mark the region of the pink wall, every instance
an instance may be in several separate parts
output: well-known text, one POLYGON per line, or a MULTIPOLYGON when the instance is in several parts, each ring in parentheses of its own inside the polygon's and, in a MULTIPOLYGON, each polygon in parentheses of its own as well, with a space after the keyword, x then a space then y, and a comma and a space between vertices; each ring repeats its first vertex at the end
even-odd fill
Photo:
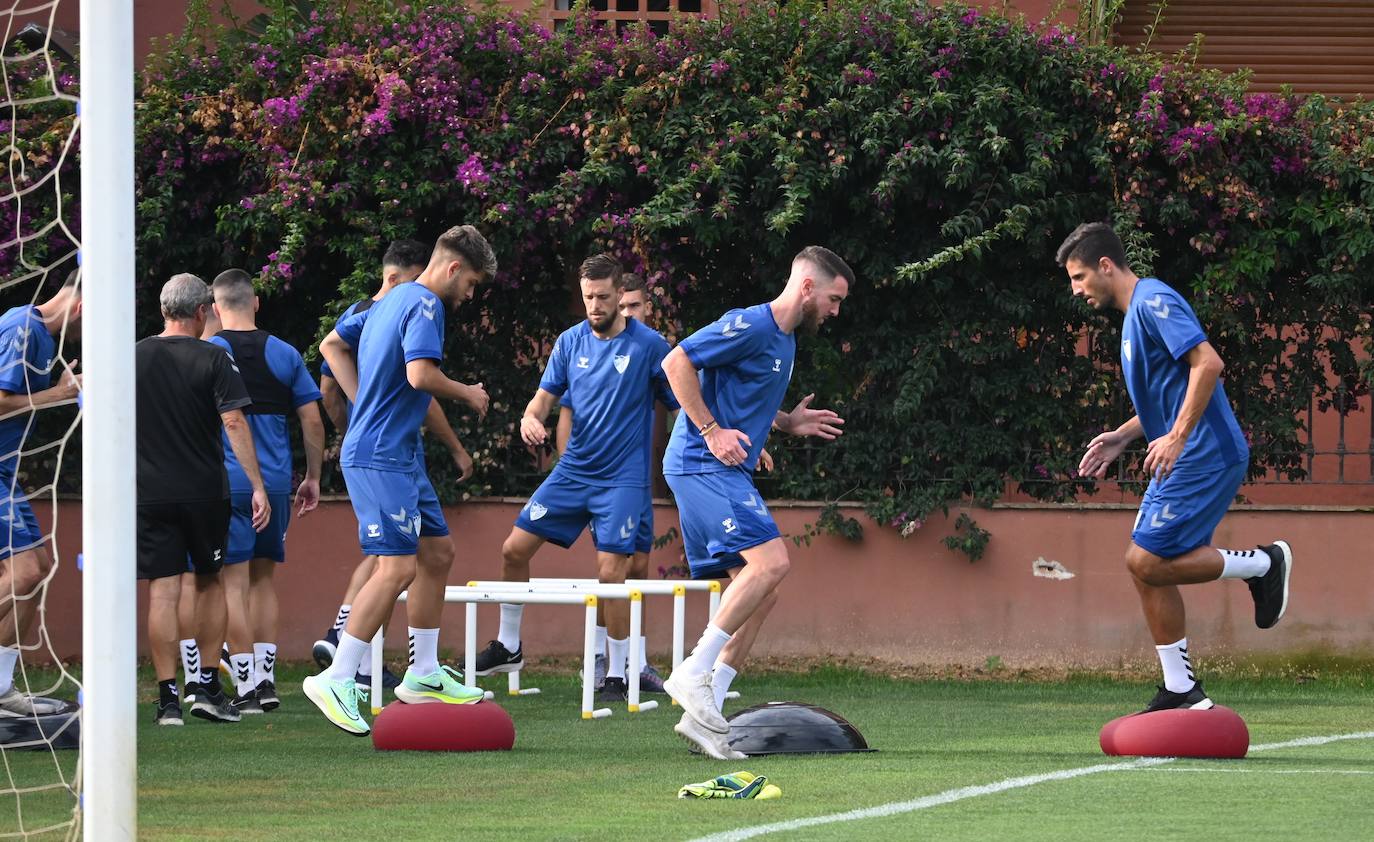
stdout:
MULTIPOLYGON (((1130 509, 1004 508, 973 513, 994 536, 987 555, 974 564, 940 544, 948 525, 939 517, 907 539, 867 521, 864 541, 853 544, 827 536, 792 551, 793 569, 757 649, 761 654, 868 655, 905 663, 978 664, 995 655, 1009 666, 1062 665, 1109 666, 1146 656, 1149 644, 1120 556, 1135 514, 1130 509), (1031 563, 1040 556, 1062 563, 1077 576, 1065 582, 1032 577, 1031 563)), ((1314 651, 1374 652, 1374 565, 1369 565, 1367 548, 1374 545, 1374 519, 1365 512, 1237 510, 1217 530, 1218 544, 1242 547, 1283 536, 1297 553, 1291 611, 1278 628, 1264 633, 1254 628, 1248 591, 1236 581, 1185 588, 1191 619, 1190 634, 1200 654, 1314 651)), ((282 658, 308 659, 310 645, 330 622, 357 554, 354 521, 348 504, 333 501, 291 527, 288 563, 280 569, 282 658)), ((460 551, 451 582, 499 576, 499 549, 519 508, 517 502, 474 502, 448 511, 460 551)), ((79 503, 61 504, 58 544, 64 559, 48 600, 48 627, 59 654, 76 656, 80 642, 79 574, 73 569, 80 531, 79 503)), ((526 647, 531 656, 574 653, 580 649, 580 617, 572 609, 534 605, 525 613, 526 647)), ((547 547, 534 559, 535 576, 586 576, 592 569, 592 548, 585 538, 571 551, 547 547)), ((667 602, 648 600, 650 651, 665 652, 671 640, 667 602)), ((799 534, 816 509, 773 506, 784 533, 799 534)), ((441 646, 462 652, 462 611, 457 605, 446 612, 441 646)), ((705 615, 704 597, 689 600, 689 634, 694 637, 705 615)), ((496 610, 480 612, 481 644, 495 634, 496 610)), ((677 563, 674 546, 654 554, 650 570, 677 563)), ((674 508, 658 507, 658 532, 677 524, 674 508)), ((390 631, 398 642, 405 631, 402 611, 390 631)))

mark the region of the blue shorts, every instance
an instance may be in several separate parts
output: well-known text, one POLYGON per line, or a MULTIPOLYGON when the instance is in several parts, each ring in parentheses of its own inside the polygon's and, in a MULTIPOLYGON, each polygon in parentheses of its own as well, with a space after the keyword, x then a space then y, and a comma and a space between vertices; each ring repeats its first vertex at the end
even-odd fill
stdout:
POLYGON ((647 553, 652 550, 654 538, 654 518, 653 501, 651 493, 647 489, 644 493, 643 511, 640 516, 638 529, 636 533, 634 551, 638 553, 647 553))
POLYGON ((347 488, 358 522, 360 547, 365 555, 400 556, 417 554, 420 537, 441 537, 450 534, 440 503, 426 472, 421 467, 412 472, 385 471, 361 467, 344 467, 343 472, 347 488))
MULTIPOLYGON (((642 518, 648 491, 641 487, 604 487, 591 485, 565 476, 555 468, 530 498, 518 517, 515 526, 564 548, 572 547, 585 528, 591 531, 596 549, 601 552, 629 555, 635 553, 638 535, 643 531, 642 518)), ((650 525, 650 544, 652 539, 652 523, 650 525)))
POLYGON ((676 498, 686 556, 693 579, 718 578, 729 570, 743 565, 745 561, 738 553, 780 537, 780 533, 750 475, 741 470, 670 476, 665 477, 676 498))
POLYGON ((16 482, 11 470, 0 468, 0 560, 7 559, 16 554, 42 545, 45 540, 36 518, 27 499, 27 494, 16 482))
POLYGON ((1233 502, 1247 472, 1247 463, 1242 463, 1212 471, 1196 470, 1175 471, 1162 480, 1152 479, 1146 491, 1132 533, 1132 543, 1163 559, 1175 558, 1200 547, 1210 545, 1214 530, 1233 502))
POLYGON ((231 493, 231 515, 226 546, 225 564, 237 564, 256 558, 264 558, 283 563, 285 559, 285 539, 290 520, 291 499, 289 494, 269 494, 271 513, 269 523, 261 533, 255 532, 252 523, 252 493, 231 493))

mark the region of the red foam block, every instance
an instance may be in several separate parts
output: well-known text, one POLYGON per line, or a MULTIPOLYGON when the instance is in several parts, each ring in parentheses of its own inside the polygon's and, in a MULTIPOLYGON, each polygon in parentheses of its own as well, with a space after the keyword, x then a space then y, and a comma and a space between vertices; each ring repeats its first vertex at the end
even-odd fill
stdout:
POLYGON ((514 723, 508 713, 498 705, 489 701, 459 705, 438 703, 410 704, 397 701, 386 706, 374 721, 371 733, 374 747, 378 750, 447 751, 491 751, 512 749, 515 737, 514 723))
POLYGON ((1177 709, 1127 715, 1107 723, 1100 732, 1100 745, 1104 754, 1112 756, 1215 758, 1239 759, 1246 756, 1249 745, 1248 729, 1238 713, 1226 707, 1216 706, 1207 710, 1177 709))

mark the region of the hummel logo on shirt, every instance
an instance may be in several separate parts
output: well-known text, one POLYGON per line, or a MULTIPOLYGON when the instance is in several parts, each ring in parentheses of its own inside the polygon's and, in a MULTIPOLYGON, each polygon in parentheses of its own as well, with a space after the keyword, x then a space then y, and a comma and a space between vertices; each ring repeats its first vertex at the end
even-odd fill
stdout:
POLYGON ((585 369, 589 368, 589 357, 584 356, 580 356, 576 365, 577 368, 581 369, 585 369))
POLYGON ((613 363, 615 368, 618 373, 622 374, 627 370, 631 357, 628 355, 615 355, 613 363))
POLYGON ((377 524, 369 524, 367 528, 367 537, 372 538, 377 538, 381 536, 380 526, 377 524))
POLYGON ((727 518, 722 521, 724 529, 727 534, 735 532, 738 528, 736 524, 734 523, 732 518, 727 518))
POLYGON ((734 337, 739 333, 749 328, 751 325, 743 320, 742 316, 737 315, 734 320, 723 325, 722 330, 722 334, 727 337, 734 337))
POLYGON ((780 372, 781 358, 775 358, 774 363, 772 370, 774 372, 780 372))
POLYGON ((1162 298, 1162 294, 1158 294, 1153 298, 1144 302, 1155 316, 1161 319, 1167 319, 1170 311, 1168 304, 1163 302, 1162 298))
POLYGON ((428 319, 432 321, 435 317, 435 310, 436 300, 431 298, 422 299, 422 314, 428 319))
POLYGON ((213 561, 221 561, 223 553, 221 549, 216 549, 213 553, 213 561))

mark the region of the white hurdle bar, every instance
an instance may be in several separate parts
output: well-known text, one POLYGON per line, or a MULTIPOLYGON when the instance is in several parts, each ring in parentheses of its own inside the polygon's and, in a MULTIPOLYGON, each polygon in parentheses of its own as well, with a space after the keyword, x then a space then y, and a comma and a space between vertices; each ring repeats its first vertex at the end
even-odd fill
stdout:
MULTIPOLYGON (((554 581, 534 579, 528 582, 516 581, 470 581, 467 587, 496 592, 514 594, 556 593, 590 595, 602 599, 628 599, 630 603, 630 641, 637 641, 643 632, 642 604, 645 591, 636 585, 613 583, 601 583, 596 580, 576 580, 576 586, 554 581)), ((658 701, 641 701, 640 676, 643 667, 638 646, 631 644, 629 652, 629 663, 627 671, 627 710, 631 713, 646 712, 658 708, 658 701)), ((508 694, 521 695, 540 693, 538 688, 520 689, 520 673, 516 671, 508 674, 508 694)), ((686 589, 671 587, 671 583, 652 582, 654 594, 675 595, 675 602, 680 602, 686 589)), ((675 614, 675 619, 681 620, 679 609, 675 614)), ((595 657, 593 636, 593 664, 595 657)))
MULTIPOLYGON (((610 708, 595 709, 593 681, 597 595, 590 593, 558 592, 516 592, 466 587, 450 586, 445 589, 445 603, 462 603, 466 604, 464 685, 476 688, 477 622, 476 605, 483 603, 490 604, 511 603, 526 604, 585 605, 581 717, 585 719, 598 719, 612 716, 610 708)), ((372 675, 372 704, 374 714, 380 712, 379 701, 382 694, 381 670, 379 665, 372 675)), ((625 597, 632 600, 632 625, 642 596, 638 591, 619 585, 624 591, 625 597)), ((373 658, 374 666, 379 662, 378 654, 384 644, 384 635, 380 629, 373 639, 374 653, 373 658)), ((408 594, 404 591, 398 598, 398 602, 406 602, 408 594)))

